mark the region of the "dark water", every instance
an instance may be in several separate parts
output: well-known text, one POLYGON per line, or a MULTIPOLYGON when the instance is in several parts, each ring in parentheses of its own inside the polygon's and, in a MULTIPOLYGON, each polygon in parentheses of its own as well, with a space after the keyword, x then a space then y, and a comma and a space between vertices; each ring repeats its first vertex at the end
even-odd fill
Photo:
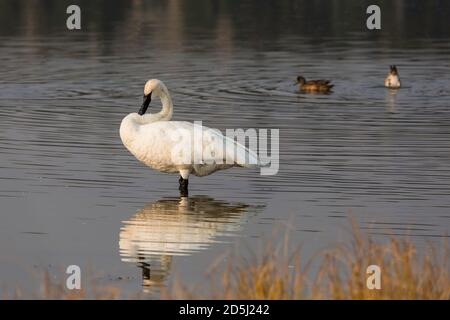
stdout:
POLYGON ((369 33, 365 28, 365 3, 314 1, 259 2, 205 1, 180 1, 78 2, 82 9, 82 31, 69 32, 65 27, 67 1, 0 1, 0 202, 0 285, 37 290, 39 270, 47 269, 60 274, 68 264, 77 264, 105 284, 119 286, 127 293, 158 290, 177 274, 186 284, 203 282, 207 268, 236 242, 255 249, 278 226, 289 226, 292 244, 302 244, 306 256, 346 238, 349 214, 356 218, 362 228, 382 238, 389 234, 409 235, 419 246, 446 238, 450 228, 450 46, 449 3, 442 1, 382 1, 383 30, 369 33), (271 128, 280 130, 280 170, 276 176, 260 176, 258 171, 233 169, 207 177, 190 179, 190 199, 178 199, 177 177, 152 171, 137 162, 123 147, 117 131, 124 115, 139 110, 144 82, 151 77, 164 80, 174 99, 176 120, 200 121, 213 128, 271 128), (308 78, 330 78, 335 84, 332 95, 307 95, 297 92, 293 82, 298 73, 308 78), (397 64, 404 87, 396 91, 386 90, 382 84, 390 64, 397 64))

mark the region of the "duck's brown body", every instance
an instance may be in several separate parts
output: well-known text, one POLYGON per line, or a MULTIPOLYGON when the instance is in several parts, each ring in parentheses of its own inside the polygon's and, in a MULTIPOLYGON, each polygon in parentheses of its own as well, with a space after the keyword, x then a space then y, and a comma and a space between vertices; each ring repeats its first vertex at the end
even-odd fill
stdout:
POLYGON ((334 85, 330 84, 330 80, 312 80, 306 81, 306 79, 300 76, 298 77, 297 78, 297 83, 299 87, 300 91, 314 93, 328 93, 334 85))

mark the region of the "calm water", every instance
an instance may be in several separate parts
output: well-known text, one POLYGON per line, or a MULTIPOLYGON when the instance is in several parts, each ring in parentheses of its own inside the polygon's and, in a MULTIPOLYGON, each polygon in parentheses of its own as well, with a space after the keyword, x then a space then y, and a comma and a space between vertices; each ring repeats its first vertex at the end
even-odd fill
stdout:
MULTIPOLYGON (((0 285, 37 291, 41 269, 60 274, 68 264, 77 264, 105 284, 119 286, 127 293, 156 292, 176 275, 188 284, 203 282, 207 268, 236 243, 255 251, 277 226, 289 226, 292 244, 302 244, 306 256, 346 238, 349 214, 357 219, 361 227, 383 239, 388 234, 409 235, 420 247, 429 241, 439 243, 450 231, 450 34, 448 3, 424 8, 417 1, 399 1, 386 15, 386 29, 373 36, 363 29, 364 6, 335 5, 322 11, 304 1, 284 6, 262 7, 254 17, 254 3, 246 3, 240 8, 220 2, 215 5, 200 4, 191 10, 180 1, 158 2, 117 2, 115 8, 85 4, 82 31, 70 32, 65 29, 65 1, 46 10, 36 1, 20 1, 14 6, 0 0, 1 17, 0 46, 0 285), (141 106, 143 85, 149 77, 164 80, 173 97, 176 120, 199 121, 213 128, 276 128, 280 130, 280 170, 276 176, 260 176, 258 171, 233 169, 202 178, 191 177, 189 199, 178 199, 178 177, 159 173, 144 167, 122 147, 118 132, 121 119, 141 106), (300 73, 309 78, 330 78, 336 84, 331 95, 307 95, 297 92, 293 80, 300 73), (386 90, 382 85, 390 64, 398 64, 403 88, 397 91, 386 90), (344 22, 335 17, 346 13, 350 15, 344 22)), ((151 113, 159 107, 152 102, 151 113)))

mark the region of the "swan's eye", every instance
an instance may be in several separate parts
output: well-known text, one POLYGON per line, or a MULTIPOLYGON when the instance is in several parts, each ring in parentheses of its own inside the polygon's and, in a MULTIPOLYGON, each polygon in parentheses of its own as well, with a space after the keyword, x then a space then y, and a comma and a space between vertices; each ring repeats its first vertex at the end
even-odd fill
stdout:
POLYGON ((150 92, 150 93, 146 95, 144 93, 143 97, 143 101, 144 101, 148 98, 150 97, 151 99, 152 92, 150 92))

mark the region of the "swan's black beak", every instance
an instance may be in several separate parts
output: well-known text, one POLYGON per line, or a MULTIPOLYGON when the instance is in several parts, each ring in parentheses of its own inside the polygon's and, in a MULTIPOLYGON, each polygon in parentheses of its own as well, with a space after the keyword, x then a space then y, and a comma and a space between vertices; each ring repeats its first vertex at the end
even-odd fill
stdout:
POLYGON ((147 94, 149 95, 143 97, 143 103, 138 113, 140 115, 144 115, 146 112, 148 108, 151 101, 151 93, 147 94))

